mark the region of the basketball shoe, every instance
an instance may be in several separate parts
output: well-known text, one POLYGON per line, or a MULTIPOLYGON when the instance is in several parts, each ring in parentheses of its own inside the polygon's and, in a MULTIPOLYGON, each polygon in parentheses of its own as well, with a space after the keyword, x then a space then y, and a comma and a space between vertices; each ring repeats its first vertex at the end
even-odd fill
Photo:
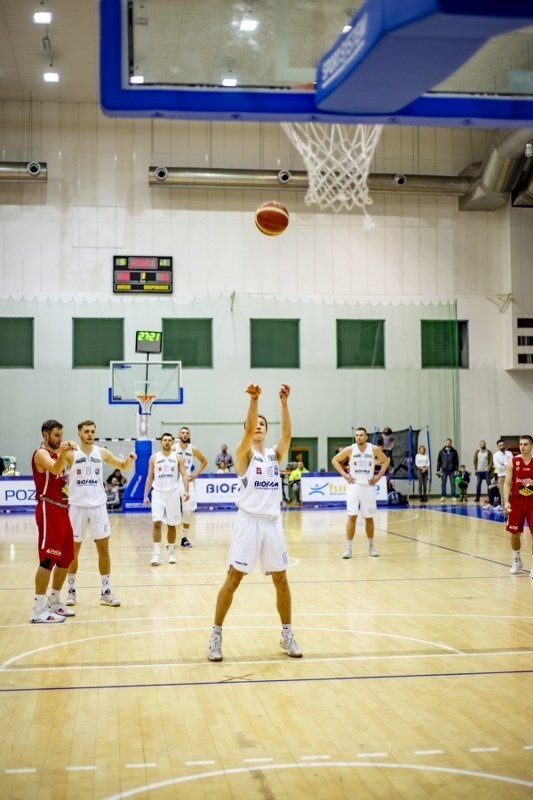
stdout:
POLYGON ((61 616, 66 617, 70 617, 75 616, 75 611, 67 607, 60 602, 53 602, 49 601, 48 608, 54 613, 61 616))
POLYGON ((69 588, 67 593, 67 597, 65 605, 68 606, 75 606, 77 603, 77 596, 76 589, 73 589, 69 588))
POLYGON ((302 658, 302 653, 299 647, 293 634, 291 633, 286 637, 282 636, 280 641, 280 645, 289 657, 296 658, 302 658))
POLYGON ((54 612, 46 605, 43 609, 38 612, 32 609, 32 613, 30 617, 30 623, 61 623, 65 621, 66 617, 58 614, 54 612))
POLYGON ((219 662, 223 660, 222 651, 222 638, 221 634, 213 632, 210 639, 208 655, 208 659, 213 662, 219 662))
POLYGON ((370 544, 368 551, 368 555, 372 557, 378 557, 379 555, 379 553, 373 544, 371 546, 370 544))
POLYGON ((174 550, 170 550, 167 546, 167 561, 169 564, 173 564, 177 563, 177 560, 175 555, 174 550))
POLYGON ((519 555, 518 557, 514 556, 512 565, 510 569, 510 574, 515 575, 513 574, 517 574, 522 570, 523 566, 523 563, 519 555))
POLYGON ((121 605, 120 601, 117 597, 113 595, 110 589, 101 592, 100 600, 100 604, 113 607, 117 607, 121 605))
POLYGON ((157 566, 161 564, 161 557, 159 553, 154 553, 151 560, 150 564, 153 566, 157 566))

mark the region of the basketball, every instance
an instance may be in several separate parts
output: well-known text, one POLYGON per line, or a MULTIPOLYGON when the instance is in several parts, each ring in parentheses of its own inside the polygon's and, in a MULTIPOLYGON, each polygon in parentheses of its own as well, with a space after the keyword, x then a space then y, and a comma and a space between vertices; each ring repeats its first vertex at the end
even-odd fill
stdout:
POLYGON ((268 236, 276 236, 282 233, 287 227, 289 223, 289 213, 286 207, 282 203, 275 201, 266 201, 259 206, 256 211, 255 220, 256 226, 260 232, 268 236))

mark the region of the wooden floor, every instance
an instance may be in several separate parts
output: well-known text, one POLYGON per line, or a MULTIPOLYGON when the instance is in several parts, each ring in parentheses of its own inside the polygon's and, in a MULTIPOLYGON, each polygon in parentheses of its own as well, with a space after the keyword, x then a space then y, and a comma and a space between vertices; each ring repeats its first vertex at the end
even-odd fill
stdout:
POLYGON ((59 625, 29 625, 36 562, 35 531, 32 515, 0 515, 0 554, 3 575, 0 614, 0 698, 1 706, 0 797, 4 800, 214 799, 319 800, 382 798, 484 798, 531 798, 533 794, 533 588, 529 534, 524 535, 524 573, 509 576, 510 544, 500 521, 413 507, 378 512, 376 541, 381 557, 368 558, 363 531, 358 528, 352 560, 342 560, 345 514, 340 510, 288 511, 283 516, 289 548, 295 634, 305 657, 291 660, 279 649, 279 625, 271 580, 256 572, 244 581, 224 626, 224 661, 216 665, 205 659, 216 597, 223 578, 234 513, 197 513, 193 525, 193 550, 179 549, 177 564, 150 568, 151 524, 148 515, 112 516, 113 588, 123 603, 120 608, 100 607, 95 548, 90 539, 82 547, 76 616, 59 625))

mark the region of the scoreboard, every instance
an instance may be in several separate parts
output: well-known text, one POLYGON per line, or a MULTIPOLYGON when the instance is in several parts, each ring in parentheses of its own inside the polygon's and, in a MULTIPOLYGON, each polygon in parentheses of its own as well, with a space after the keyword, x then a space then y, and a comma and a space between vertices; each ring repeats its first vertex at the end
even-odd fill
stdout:
POLYGON ((139 293, 146 294, 171 294, 173 290, 173 257, 141 256, 122 256, 114 255, 113 260, 113 292, 119 294, 139 293))

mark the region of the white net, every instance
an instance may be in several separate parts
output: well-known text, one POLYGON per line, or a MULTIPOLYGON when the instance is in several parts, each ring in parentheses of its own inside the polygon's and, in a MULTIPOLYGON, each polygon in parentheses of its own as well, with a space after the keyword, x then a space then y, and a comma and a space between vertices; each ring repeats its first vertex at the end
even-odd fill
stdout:
POLYGON ((282 123, 283 129, 302 157, 308 173, 309 187, 305 199, 307 205, 318 205, 321 209, 329 208, 336 212, 361 207, 366 212, 366 207, 372 203, 367 184, 371 160, 374 154, 383 126, 379 125, 359 125, 316 123, 292 123, 282 123))

